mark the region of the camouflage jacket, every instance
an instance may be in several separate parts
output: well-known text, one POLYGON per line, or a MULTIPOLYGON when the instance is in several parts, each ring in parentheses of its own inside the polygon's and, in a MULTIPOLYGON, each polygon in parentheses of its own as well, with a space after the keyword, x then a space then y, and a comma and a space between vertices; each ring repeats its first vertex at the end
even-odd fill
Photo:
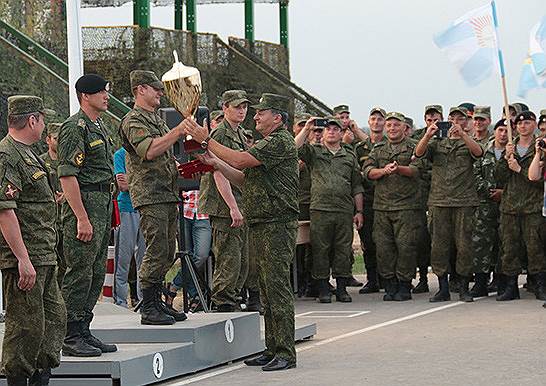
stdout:
POLYGON ((482 157, 474 162, 474 175, 476 183, 476 188, 480 204, 494 204, 490 197, 490 191, 496 188, 497 184, 495 171, 497 162, 494 151, 487 143, 483 143, 486 147, 486 148, 482 157))
MULTIPOLYGON (((372 143, 370 137, 365 141, 361 141, 355 144, 354 149, 360 169, 361 169, 368 157, 374 146, 374 143, 372 143)), ((364 192, 364 203, 366 207, 372 207, 374 198, 374 188, 375 182, 369 180, 362 175, 362 184, 364 192)), ((386 137, 383 137, 380 142, 386 141, 386 137)))
POLYGON ((311 176, 310 172, 309 167, 305 164, 302 169, 299 170, 299 205, 310 205, 311 199, 311 176))

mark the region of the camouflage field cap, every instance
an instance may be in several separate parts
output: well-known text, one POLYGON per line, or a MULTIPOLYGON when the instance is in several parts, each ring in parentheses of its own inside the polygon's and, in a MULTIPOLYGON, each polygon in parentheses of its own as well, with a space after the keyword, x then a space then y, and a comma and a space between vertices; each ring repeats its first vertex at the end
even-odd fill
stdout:
POLYGON ((546 109, 542 109, 541 111, 540 109, 540 116, 546 116, 546 109))
POLYGON ((524 103, 520 102, 515 102, 514 105, 516 105, 520 107, 520 111, 522 112, 524 111, 528 111, 530 110, 528 106, 524 103))
POLYGON ((531 111, 524 111, 520 113, 515 117, 515 123, 521 122, 527 120, 536 121, 536 115, 531 111))
POLYGON ((306 123, 311 117, 311 114, 307 113, 302 113, 304 114, 300 114, 296 115, 294 122, 294 123, 298 125, 302 123, 306 123))
POLYGON ((324 118, 328 120, 328 125, 332 125, 332 124, 337 126, 341 129, 343 129, 343 126, 340 120, 332 116, 329 116, 324 118))
POLYGON ((443 115, 443 109, 441 105, 434 104, 432 105, 426 105, 424 111, 425 111, 425 115, 429 113, 431 111, 438 113, 441 115, 443 115))
POLYGON ((55 115, 55 111, 44 107, 42 98, 36 96, 20 95, 17 95, 8 97, 8 116, 15 115, 21 115, 40 112, 45 115, 55 115))
POLYGON ((459 106, 455 107, 451 107, 449 111, 449 115, 452 115, 453 113, 457 113, 457 112, 461 114, 466 118, 468 118, 468 111, 466 108, 459 106))
POLYGON ((256 110, 267 110, 272 109, 287 113, 288 113, 289 109, 289 98, 281 95, 269 93, 263 93, 260 99, 258 104, 251 106, 256 110))
POLYGON ((407 125, 411 128, 413 128, 414 124, 414 123, 413 119, 409 117, 405 117, 405 121, 406 125, 407 125))
POLYGON ((133 70, 130 74, 130 84, 132 89, 133 89, 140 85, 148 85, 156 89, 164 89, 164 85, 159 79, 154 72, 150 71, 140 70, 133 70))
POLYGON ((346 113, 350 113, 349 106, 344 104, 336 106, 333 109, 333 113, 334 115, 339 114, 346 112, 346 113))
POLYGON ((220 117, 223 118, 224 116, 224 112, 221 110, 215 110, 210 113, 210 117, 211 121, 214 121, 220 118, 220 117))
POLYGON ((224 104, 228 103, 233 106, 238 106, 246 102, 246 103, 250 103, 250 101, 247 97, 247 95, 246 91, 242 90, 226 90, 222 95, 221 103, 224 104))
POLYGON ((396 112, 390 112, 386 114, 385 119, 386 120, 392 119, 396 119, 402 122, 402 123, 406 123, 406 118, 402 113, 396 112))
POLYGON ((475 105, 473 118, 491 119, 491 107, 489 106, 476 106, 475 105))
POLYGON ((369 115, 370 116, 376 113, 378 113, 384 118, 385 118, 387 114, 385 110, 383 108, 379 107, 375 107, 371 109, 369 115))
MULTIPOLYGON (((516 113, 516 115, 520 114, 522 111, 521 106, 518 104, 510 104, 509 107, 510 108, 514 109, 516 113)), ((504 107, 503 110, 504 112, 504 107)))
POLYGON ((47 135, 49 136, 58 134, 62 125, 61 123, 49 123, 47 126, 47 135))

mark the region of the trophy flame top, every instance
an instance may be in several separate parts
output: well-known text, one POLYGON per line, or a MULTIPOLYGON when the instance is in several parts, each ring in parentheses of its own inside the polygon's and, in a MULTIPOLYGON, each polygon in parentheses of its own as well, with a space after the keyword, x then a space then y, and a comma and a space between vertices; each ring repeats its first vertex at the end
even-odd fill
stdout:
POLYGON ((175 49, 173 53, 175 60, 172 68, 161 77, 164 84, 166 97, 169 99, 177 111, 185 118, 193 116, 198 106, 202 90, 201 79, 199 70, 194 67, 186 66, 178 60, 178 55, 175 49))

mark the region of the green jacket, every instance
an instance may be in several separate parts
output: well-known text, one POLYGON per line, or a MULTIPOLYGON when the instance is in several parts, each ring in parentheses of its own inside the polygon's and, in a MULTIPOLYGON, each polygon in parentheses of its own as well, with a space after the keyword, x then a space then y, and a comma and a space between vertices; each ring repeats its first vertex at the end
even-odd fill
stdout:
MULTIPOLYGON (((374 146, 374 143, 372 143, 370 137, 365 141, 361 141, 357 143, 354 147, 354 152, 356 155, 358 163, 360 168, 362 168, 374 146)), ((367 208, 373 206, 374 194, 374 188, 375 182, 369 180, 362 175, 362 182, 364 198, 364 203, 367 208)), ((387 141, 385 135, 380 142, 387 141)))

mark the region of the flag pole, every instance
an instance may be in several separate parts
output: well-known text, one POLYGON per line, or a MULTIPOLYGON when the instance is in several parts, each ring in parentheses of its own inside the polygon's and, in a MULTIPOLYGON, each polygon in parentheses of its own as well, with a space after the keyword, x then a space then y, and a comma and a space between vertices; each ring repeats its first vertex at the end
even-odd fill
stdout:
POLYGON ((80 0, 72 0, 66 2, 67 26, 68 65, 69 87, 69 93, 70 115, 75 114, 79 109, 79 103, 74 86, 78 78, 82 76, 84 71, 83 66, 82 37, 80 21, 80 0))
POLYGON ((492 0, 491 2, 493 18, 494 23, 498 54, 499 66, 501 77, 502 92, 503 96, 504 109, 507 125, 508 140, 511 145, 513 143, 512 128, 512 122, 510 118, 509 102, 508 99, 506 81, 506 77, 504 64, 502 51, 500 47, 499 37, 498 30, 498 18, 497 16, 495 0, 492 0))

